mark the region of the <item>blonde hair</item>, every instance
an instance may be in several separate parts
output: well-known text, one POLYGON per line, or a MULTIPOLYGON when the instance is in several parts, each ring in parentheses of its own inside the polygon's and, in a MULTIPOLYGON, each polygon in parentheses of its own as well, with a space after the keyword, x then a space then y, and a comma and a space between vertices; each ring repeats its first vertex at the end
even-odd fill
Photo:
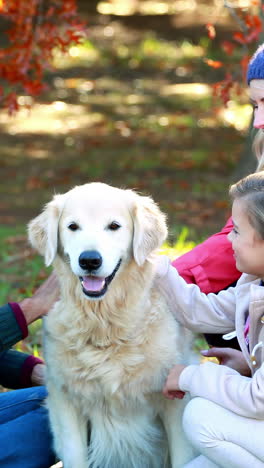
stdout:
POLYGON ((264 133, 262 129, 259 129, 257 133, 254 138, 252 147, 257 158, 258 163, 256 171, 260 171, 264 170, 264 133))
POLYGON ((230 187, 229 194, 232 200, 241 199, 245 202, 247 210, 246 212, 250 222, 252 226, 264 241, 264 171, 260 171, 249 175, 240 180, 234 184, 230 187))

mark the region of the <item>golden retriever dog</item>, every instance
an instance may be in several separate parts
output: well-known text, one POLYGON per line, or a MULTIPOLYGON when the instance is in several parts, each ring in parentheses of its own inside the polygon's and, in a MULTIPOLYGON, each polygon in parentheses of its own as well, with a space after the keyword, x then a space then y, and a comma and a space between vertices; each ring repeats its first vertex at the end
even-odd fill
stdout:
POLYGON ((66 468, 145 468, 182 467, 192 456, 192 452, 184 437, 181 422, 184 400, 166 400, 162 394, 162 389, 170 368, 176 363, 188 363, 192 352, 192 334, 175 321, 159 288, 156 276, 156 258, 154 252, 161 246, 167 235, 165 217, 151 198, 142 196, 131 190, 124 190, 95 182, 76 187, 62 195, 56 195, 40 215, 29 223, 29 238, 33 246, 44 256, 46 265, 52 264, 60 282, 61 297, 44 320, 44 355, 47 366, 48 407, 56 452, 66 468))

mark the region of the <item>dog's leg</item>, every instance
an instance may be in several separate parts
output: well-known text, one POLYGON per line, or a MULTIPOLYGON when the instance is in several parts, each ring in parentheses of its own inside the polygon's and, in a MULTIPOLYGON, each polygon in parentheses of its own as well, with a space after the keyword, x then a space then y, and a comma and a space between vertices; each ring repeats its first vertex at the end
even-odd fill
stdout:
POLYGON ((48 389, 49 393, 47 400, 51 427, 54 437, 54 447, 58 456, 63 462, 63 468, 88 468, 87 453, 87 422, 78 412, 71 402, 63 392, 58 390, 55 386, 50 385, 48 389))
POLYGON ((187 440, 183 431, 182 424, 182 419, 183 411, 186 405, 185 396, 184 400, 174 399, 176 400, 163 400, 160 414, 168 439, 170 459, 172 468, 180 468, 186 463, 194 458, 194 452, 191 446, 187 440))

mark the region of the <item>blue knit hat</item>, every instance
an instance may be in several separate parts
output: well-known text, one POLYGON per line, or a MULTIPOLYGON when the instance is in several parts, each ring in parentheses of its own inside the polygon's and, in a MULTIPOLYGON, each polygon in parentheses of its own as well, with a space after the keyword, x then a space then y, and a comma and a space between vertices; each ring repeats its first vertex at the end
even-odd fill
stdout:
POLYGON ((258 48, 252 57, 249 63, 248 68, 247 75, 247 79, 248 85, 252 79, 264 79, 264 44, 263 44, 258 47, 258 48))

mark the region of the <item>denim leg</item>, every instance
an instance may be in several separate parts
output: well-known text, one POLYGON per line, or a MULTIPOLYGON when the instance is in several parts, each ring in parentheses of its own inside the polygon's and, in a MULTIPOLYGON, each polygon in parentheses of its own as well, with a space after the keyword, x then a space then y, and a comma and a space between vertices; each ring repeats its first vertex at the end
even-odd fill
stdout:
POLYGON ((47 468, 55 463, 55 458, 52 448, 52 439, 49 426, 47 410, 43 405, 43 400, 47 394, 45 387, 32 387, 34 388, 21 389, 0 394, 0 466, 4 468, 47 468))

